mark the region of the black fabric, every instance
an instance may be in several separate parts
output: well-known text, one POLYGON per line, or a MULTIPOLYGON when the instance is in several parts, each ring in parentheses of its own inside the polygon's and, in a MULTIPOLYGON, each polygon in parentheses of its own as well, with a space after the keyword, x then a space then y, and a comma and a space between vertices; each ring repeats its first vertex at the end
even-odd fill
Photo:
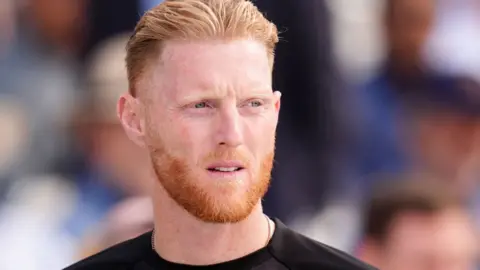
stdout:
POLYGON ((115 246, 64 269, 65 270, 98 270, 102 269, 115 270, 191 270, 199 269, 208 270, 241 270, 245 269, 258 270, 311 270, 315 269, 330 270, 348 270, 375 269, 342 252, 310 239, 289 229, 275 218, 276 229, 269 244, 264 248, 238 259, 220 264, 205 266, 191 266, 172 263, 161 258, 151 247, 152 231, 143 235, 115 246))

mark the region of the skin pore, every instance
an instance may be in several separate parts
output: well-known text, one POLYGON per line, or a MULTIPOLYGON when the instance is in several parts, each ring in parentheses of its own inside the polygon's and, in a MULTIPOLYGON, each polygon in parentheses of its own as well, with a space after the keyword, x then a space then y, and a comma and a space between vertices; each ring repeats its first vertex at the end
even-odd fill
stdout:
POLYGON ((268 189, 274 154, 275 134, 280 106, 280 93, 271 91, 272 77, 271 60, 264 45, 252 39, 199 41, 169 41, 164 44, 161 55, 147 67, 138 84, 141 94, 138 98, 126 94, 120 98, 118 109, 119 116, 128 135, 136 143, 148 149, 152 163, 152 175, 156 176, 151 191, 155 216, 155 248, 162 258, 174 262, 193 265, 208 265, 236 259, 264 247, 272 233, 274 224, 262 214, 261 199, 268 189))

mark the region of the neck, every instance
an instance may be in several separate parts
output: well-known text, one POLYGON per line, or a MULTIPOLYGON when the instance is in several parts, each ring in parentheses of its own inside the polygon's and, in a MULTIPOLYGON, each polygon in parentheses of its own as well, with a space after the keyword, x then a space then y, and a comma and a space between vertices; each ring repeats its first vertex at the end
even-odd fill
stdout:
POLYGON ((246 219, 237 223, 216 224, 203 222, 190 214, 169 197, 161 185, 155 184, 153 199, 154 201, 155 225, 154 244, 156 252, 164 259, 171 262, 192 265, 209 265, 233 260, 242 257, 262 248, 265 247, 273 231, 274 223, 264 215, 260 202, 246 219))

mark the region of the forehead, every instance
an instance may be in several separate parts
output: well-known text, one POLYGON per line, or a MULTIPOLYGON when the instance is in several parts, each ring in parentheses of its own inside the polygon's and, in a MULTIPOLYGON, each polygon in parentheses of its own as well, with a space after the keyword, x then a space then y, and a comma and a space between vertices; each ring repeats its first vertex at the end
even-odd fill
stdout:
POLYGON ((476 233, 473 225, 465 213, 455 210, 450 210, 434 215, 426 215, 414 213, 407 213, 397 218, 391 228, 389 240, 389 249, 401 252, 407 251, 412 254, 429 253, 439 253, 448 252, 448 254, 471 254, 475 252, 477 248, 476 233))
POLYGON ((255 88, 262 88, 271 89, 271 69, 268 54, 264 45, 254 40, 246 40, 218 41, 193 42, 179 41, 169 41, 165 45, 152 77, 156 89, 161 88, 163 93, 179 96, 190 93, 193 91, 227 89, 238 91, 244 91, 255 88))

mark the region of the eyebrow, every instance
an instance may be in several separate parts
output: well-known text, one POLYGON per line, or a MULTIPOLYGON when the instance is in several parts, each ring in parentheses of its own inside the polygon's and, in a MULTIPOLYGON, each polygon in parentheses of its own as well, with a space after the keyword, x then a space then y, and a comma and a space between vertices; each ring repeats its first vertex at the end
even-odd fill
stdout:
MULTIPOLYGON (((183 95, 179 96, 178 100, 179 100, 183 103, 189 103, 202 100, 219 100, 225 98, 227 95, 227 93, 222 93, 221 95, 214 92, 204 93, 200 92, 198 93, 194 93, 187 95, 183 95)), ((254 98, 263 99, 268 99, 272 98, 272 96, 273 90, 270 89, 268 93, 263 92, 266 90, 259 90, 261 89, 254 91, 246 95, 242 95, 241 91, 240 94, 235 96, 241 100, 246 99, 256 99, 254 98)))

